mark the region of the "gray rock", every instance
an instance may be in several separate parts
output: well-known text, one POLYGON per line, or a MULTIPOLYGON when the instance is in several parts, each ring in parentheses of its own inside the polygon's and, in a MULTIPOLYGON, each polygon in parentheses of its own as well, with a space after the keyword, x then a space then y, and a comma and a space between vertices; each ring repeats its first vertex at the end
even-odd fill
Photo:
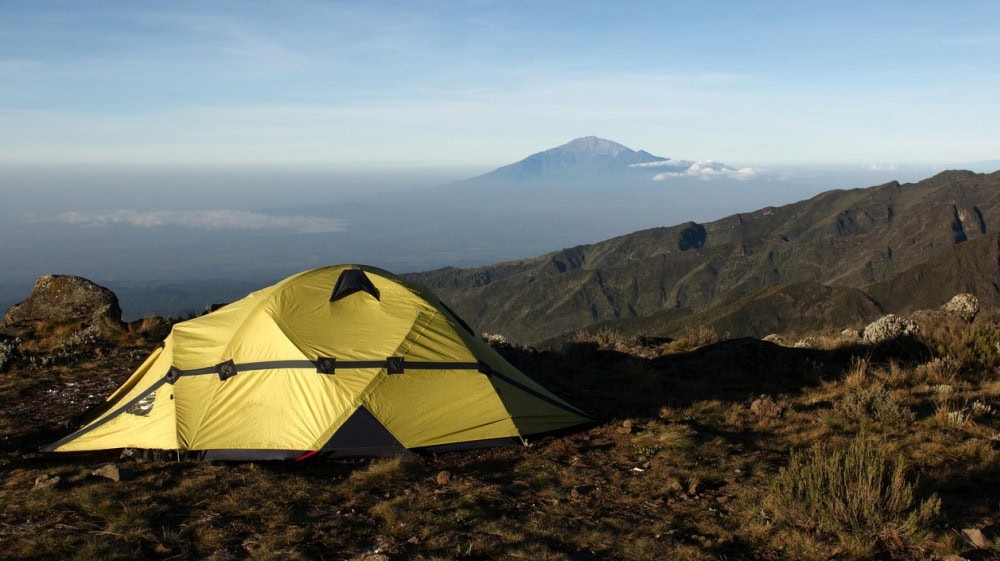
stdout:
POLYGON ((993 541, 986 537, 983 533, 981 529, 975 528, 967 528, 962 530, 963 535, 968 539, 971 544, 977 548, 984 549, 989 549, 993 547, 993 541))
POLYGON ((35 479, 33 490, 36 491, 54 488, 59 484, 61 480, 60 476, 50 476, 47 474, 42 474, 35 479))
POLYGON ((119 468, 114 464, 107 464, 96 469, 91 472, 93 476, 103 477, 117 483, 121 480, 119 468))
POLYGON ((891 314, 889 314, 873 322, 864 328, 862 335, 865 342, 869 344, 876 344, 896 339, 902 337, 916 334, 918 330, 917 324, 909 319, 891 314))
POLYGON ((782 346, 788 346, 788 343, 785 338, 780 335, 772 333, 764 337, 762 340, 782 346))
POLYGON ((971 322, 978 313, 980 308, 978 299, 975 295, 968 293, 961 293, 954 296, 948 303, 944 304, 941 308, 948 312, 956 315, 967 322, 971 322))
POLYGON ((116 295, 110 290, 81 277, 65 275, 45 275, 37 279, 33 289, 27 299, 9 308, 6 313, 0 330, 13 335, 34 329, 40 325, 57 325, 78 324, 80 328, 95 327, 99 328, 107 323, 120 325, 122 312, 116 295))

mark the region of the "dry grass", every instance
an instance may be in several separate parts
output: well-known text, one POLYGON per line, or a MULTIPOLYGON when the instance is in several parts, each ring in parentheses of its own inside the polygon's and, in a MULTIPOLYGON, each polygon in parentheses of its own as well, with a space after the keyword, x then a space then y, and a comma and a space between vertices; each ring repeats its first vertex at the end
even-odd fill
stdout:
MULTIPOLYGON (((981 490, 1000 487, 1000 380, 995 370, 972 364, 880 355, 859 348, 795 349, 735 340, 706 343, 712 335, 691 333, 695 352, 674 353, 665 346, 606 332, 557 353, 504 347, 511 360, 539 376, 545 384, 598 417, 598 423, 570 434, 533 438, 531 446, 405 458, 254 464, 120 460, 114 455, 52 457, 35 452, 38 445, 63 432, 68 419, 86 408, 86 395, 104 396, 141 360, 104 357, 58 367, 20 369, 0 377, 0 540, 9 559, 351 559, 378 551, 392 559, 861 559, 878 558, 923 559, 970 554, 968 542, 954 538, 954 528, 996 526, 1000 520, 994 499, 981 490), (751 413, 749 403, 764 393, 783 410, 776 418, 751 413), (111 461, 121 466, 123 480, 118 484, 89 475, 95 466, 111 461), (35 479, 43 474, 62 478, 54 489, 33 491, 35 479)), ((154 329, 150 326, 132 325, 133 336, 154 329)))

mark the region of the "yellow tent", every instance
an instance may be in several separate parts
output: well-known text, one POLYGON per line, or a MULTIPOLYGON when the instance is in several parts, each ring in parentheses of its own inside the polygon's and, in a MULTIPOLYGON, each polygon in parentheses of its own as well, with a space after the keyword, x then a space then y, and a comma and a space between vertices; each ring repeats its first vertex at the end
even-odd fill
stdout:
POLYGON ((428 291, 377 268, 350 266, 331 266, 300 273, 202 317, 176 324, 166 339, 81 429, 44 449, 51 451, 79 451, 129 447, 204 452, 203 457, 239 459, 290 458, 313 452, 334 455, 404 454, 406 450, 481 446, 587 422, 585 415, 513 367, 471 332, 465 324, 428 291))

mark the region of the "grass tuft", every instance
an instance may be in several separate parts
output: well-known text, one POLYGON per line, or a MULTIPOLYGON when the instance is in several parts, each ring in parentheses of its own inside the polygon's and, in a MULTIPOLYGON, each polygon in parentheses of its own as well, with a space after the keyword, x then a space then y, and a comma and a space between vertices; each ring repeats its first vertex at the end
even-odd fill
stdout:
POLYGON ((769 504, 777 520, 786 525, 817 535, 834 539, 844 548, 862 555, 874 554, 878 551, 899 553, 921 548, 927 540, 932 522, 940 512, 940 501, 936 495, 917 503, 914 498, 913 485, 906 479, 904 460, 900 457, 890 457, 885 450, 885 443, 860 434, 843 447, 820 442, 804 452, 793 452, 788 466, 781 471, 770 487, 769 504))

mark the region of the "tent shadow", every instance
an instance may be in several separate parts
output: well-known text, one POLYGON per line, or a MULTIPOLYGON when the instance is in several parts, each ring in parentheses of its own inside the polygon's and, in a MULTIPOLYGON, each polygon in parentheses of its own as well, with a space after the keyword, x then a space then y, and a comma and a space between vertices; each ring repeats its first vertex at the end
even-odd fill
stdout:
POLYGON ((592 343, 571 343, 558 350, 547 351, 507 346, 498 349, 505 358, 553 391, 599 420, 635 416, 653 416, 663 407, 685 407, 700 401, 715 400, 734 402, 744 401, 760 395, 795 395, 824 381, 841 378, 854 360, 864 357, 878 362, 894 359, 906 362, 926 361, 931 355, 929 349, 913 339, 875 345, 855 344, 829 350, 785 347, 754 338, 739 338, 706 345, 690 351, 646 358, 614 350, 601 349, 592 343))

